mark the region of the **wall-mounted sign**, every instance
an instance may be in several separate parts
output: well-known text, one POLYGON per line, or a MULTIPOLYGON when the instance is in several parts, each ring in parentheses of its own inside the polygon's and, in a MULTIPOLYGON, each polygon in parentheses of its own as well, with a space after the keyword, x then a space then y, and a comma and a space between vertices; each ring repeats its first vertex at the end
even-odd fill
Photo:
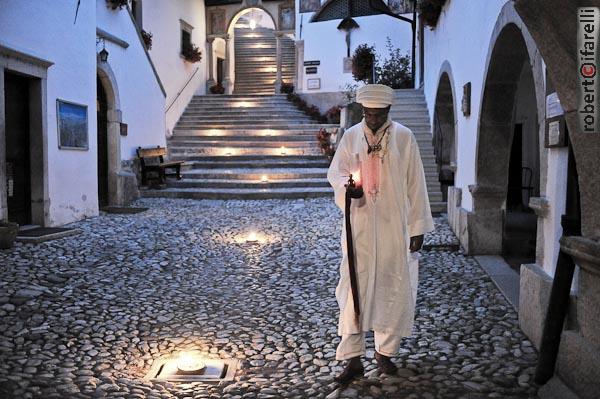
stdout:
POLYGON ((555 117, 546 119, 545 144, 544 142, 546 148, 566 147, 566 127, 565 118, 562 116, 555 117))
POLYGON ((469 116, 471 111, 471 82, 467 82, 463 87, 463 93, 461 105, 461 109, 463 113, 464 116, 469 116))
POLYGON ((307 89, 312 90, 320 89, 320 83, 321 79, 319 78, 315 78, 311 79, 307 79, 307 89))
POLYGON ((343 73, 351 73, 352 71, 352 57, 344 57, 343 62, 343 73))
POLYGON ((125 123, 120 123, 120 135, 123 136, 127 136, 128 134, 128 125, 125 123))
POLYGON ((556 92, 549 94, 546 98, 546 118, 551 118, 559 116, 564 114, 564 111, 561 105, 560 101, 556 92))
POLYGON ((318 66, 320 65, 320 61, 318 60, 314 61, 304 61, 304 66, 318 66))
POLYGON ((305 69, 305 73, 308 74, 317 74, 318 68, 316 67, 306 67, 305 69))

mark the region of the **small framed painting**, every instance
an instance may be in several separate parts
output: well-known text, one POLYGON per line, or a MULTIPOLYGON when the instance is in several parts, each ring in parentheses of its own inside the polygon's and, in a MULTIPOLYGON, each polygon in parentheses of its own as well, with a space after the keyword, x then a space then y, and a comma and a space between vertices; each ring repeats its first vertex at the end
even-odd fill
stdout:
POLYGON ((59 149, 89 150, 88 137, 88 129, 87 106, 57 99, 57 113, 58 135, 58 143, 59 149))

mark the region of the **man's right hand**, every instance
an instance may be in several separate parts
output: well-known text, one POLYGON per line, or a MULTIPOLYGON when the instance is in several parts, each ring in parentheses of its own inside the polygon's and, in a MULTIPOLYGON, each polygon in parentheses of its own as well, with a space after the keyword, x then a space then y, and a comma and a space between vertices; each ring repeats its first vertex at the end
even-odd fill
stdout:
POLYGON ((363 197, 364 193, 362 186, 357 186, 359 187, 353 186, 346 186, 346 188, 351 198, 358 199, 363 197))

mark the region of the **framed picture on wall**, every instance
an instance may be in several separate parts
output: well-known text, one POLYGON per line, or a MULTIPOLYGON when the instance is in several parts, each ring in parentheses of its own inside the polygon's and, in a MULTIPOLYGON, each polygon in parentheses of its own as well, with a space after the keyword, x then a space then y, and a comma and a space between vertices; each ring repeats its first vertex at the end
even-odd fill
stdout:
POLYGON ((388 6, 393 13, 397 14, 401 14, 412 13, 413 11, 413 1, 411 0, 388 0, 388 6))
POLYGON ((295 30, 295 8, 294 3, 286 3, 279 5, 279 30, 285 31, 286 30, 295 30))
POLYGON ((58 143, 59 149, 89 150, 88 135, 88 125, 87 106, 57 99, 57 113, 58 135, 58 143))
POLYGON ((299 7, 299 12, 301 13, 314 12, 319 10, 320 6, 320 0, 300 0, 299 7))
POLYGON ((216 9, 211 11, 209 19, 210 23, 209 28, 209 34, 221 34, 226 33, 226 17, 224 9, 216 9))

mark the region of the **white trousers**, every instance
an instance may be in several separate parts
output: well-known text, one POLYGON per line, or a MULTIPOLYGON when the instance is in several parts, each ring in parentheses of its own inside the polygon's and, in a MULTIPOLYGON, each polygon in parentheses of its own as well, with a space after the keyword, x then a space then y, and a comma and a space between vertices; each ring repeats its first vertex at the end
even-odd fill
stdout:
MULTIPOLYGON (((366 351, 365 348, 365 333, 364 333, 342 335, 341 340, 337 347, 336 354, 336 360, 346 360, 358 356, 364 355, 366 351)), ((385 356, 392 357, 396 355, 400 346, 403 337, 399 335, 394 335, 387 333, 383 333, 375 331, 374 333, 375 349, 377 352, 385 356)))

